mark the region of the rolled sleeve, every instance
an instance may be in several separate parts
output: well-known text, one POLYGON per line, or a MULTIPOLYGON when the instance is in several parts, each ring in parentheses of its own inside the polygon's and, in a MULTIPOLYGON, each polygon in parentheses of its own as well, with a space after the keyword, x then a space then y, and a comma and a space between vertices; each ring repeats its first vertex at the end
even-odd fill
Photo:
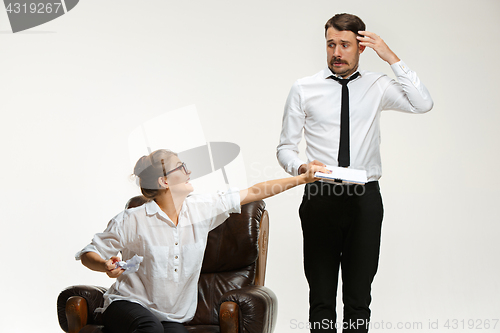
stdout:
POLYGON ((102 257, 100 258, 107 259, 103 257, 94 245, 90 244, 89 244, 86 246, 80 251, 75 254, 75 259, 77 260, 81 260, 81 256, 86 253, 89 252, 94 252, 100 255, 102 257))
POLYGON ((212 230, 224 222, 228 218, 231 213, 241 213, 240 194, 240 190, 237 188, 231 188, 226 191, 220 191, 216 194, 215 199, 214 206, 216 209, 216 217, 212 221, 210 228, 212 230))
POLYGON ((119 214, 109 222, 107 228, 101 233, 95 234, 91 243, 86 246, 80 251, 75 254, 75 259, 80 260, 82 255, 88 252, 94 252, 99 254, 102 258, 106 260, 113 256, 116 256, 121 250, 125 248, 123 233, 123 214, 119 214))

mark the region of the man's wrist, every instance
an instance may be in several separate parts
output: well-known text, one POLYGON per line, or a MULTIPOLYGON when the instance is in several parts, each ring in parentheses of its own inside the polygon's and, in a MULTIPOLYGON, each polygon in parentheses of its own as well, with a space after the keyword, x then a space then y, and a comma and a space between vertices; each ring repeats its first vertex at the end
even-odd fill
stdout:
POLYGON ((399 57, 395 54, 394 54, 386 61, 390 64, 389 65, 393 66, 392 65, 397 63, 401 61, 399 57))

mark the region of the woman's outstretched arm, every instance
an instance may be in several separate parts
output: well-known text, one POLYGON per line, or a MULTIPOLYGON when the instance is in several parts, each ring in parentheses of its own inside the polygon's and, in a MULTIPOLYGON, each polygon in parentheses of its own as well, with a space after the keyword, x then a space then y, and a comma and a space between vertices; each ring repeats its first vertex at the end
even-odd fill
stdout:
POLYGON ((319 179, 314 176, 315 172, 319 171, 325 173, 331 173, 324 166, 314 165, 309 168, 306 172, 297 176, 267 181, 252 186, 247 189, 240 191, 240 204, 243 205, 255 201, 264 199, 275 195, 297 186, 319 180, 319 179))

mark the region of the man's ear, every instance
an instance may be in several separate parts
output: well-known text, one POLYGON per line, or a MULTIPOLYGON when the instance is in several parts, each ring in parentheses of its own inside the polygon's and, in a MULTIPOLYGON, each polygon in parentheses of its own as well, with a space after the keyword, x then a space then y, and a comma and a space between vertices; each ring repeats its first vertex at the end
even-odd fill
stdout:
POLYGON ((359 52, 360 54, 363 53, 366 47, 366 46, 363 45, 359 45, 359 52))

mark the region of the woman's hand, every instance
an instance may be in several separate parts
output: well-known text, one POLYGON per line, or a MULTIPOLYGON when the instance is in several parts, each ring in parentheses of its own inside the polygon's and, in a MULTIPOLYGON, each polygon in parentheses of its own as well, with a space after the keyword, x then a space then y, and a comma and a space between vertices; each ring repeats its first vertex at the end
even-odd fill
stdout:
POLYGON ((94 252, 87 252, 83 254, 82 253, 81 258, 82 264, 90 269, 95 271, 104 272, 111 278, 116 278, 122 274, 124 270, 120 268, 116 268, 116 263, 120 261, 120 258, 116 256, 111 257, 109 260, 104 260, 98 253, 94 252))
POLYGON ((124 271, 122 268, 116 268, 116 263, 120 261, 120 257, 113 256, 108 260, 104 262, 105 270, 106 274, 111 278, 116 278, 121 275, 124 271))
POLYGON ((325 166, 319 165, 314 164, 309 166, 306 172, 300 175, 300 176, 304 177, 305 182, 308 183, 320 180, 320 178, 315 177, 315 173, 318 172, 326 173, 328 174, 332 172, 324 167, 325 166))
POLYGON ((314 160, 311 162, 306 164, 302 164, 299 168, 298 170, 298 174, 300 175, 307 172, 312 166, 316 165, 325 167, 327 166, 323 163, 318 161, 319 160, 314 160))

